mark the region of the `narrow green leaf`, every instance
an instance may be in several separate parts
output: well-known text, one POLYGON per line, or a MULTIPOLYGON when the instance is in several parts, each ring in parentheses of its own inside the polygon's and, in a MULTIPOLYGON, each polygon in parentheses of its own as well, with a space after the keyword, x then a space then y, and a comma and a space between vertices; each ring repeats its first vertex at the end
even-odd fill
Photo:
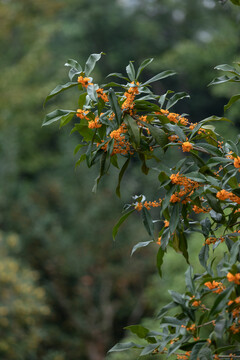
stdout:
POLYGON ((137 249, 148 246, 149 244, 153 242, 153 240, 149 240, 151 241, 141 242, 137 243, 133 248, 131 252, 131 256, 134 254, 137 249))
POLYGON ((168 137, 166 133, 163 130, 156 126, 150 125, 152 124, 144 123, 144 125, 148 127, 151 133, 151 134, 156 142, 158 144, 162 147, 164 147, 168 142, 168 137))
POLYGON ((108 352, 108 353, 115 352, 123 351, 133 348, 143 348, 143 346, 137 344, 132 342, 128 342, 124 343, 119 343, 112 347, 108 352))
POLYGON ((219 200, 211 193, 206 193, 205 195, 211 208, 217 212, 218 213, 223 213, 223 211, 220 204, 219 200))
POLYGON ((46 115, 43 121, 43 122, 42 126, 46 126, 51 124, 60 120, 63 121, 70 118, 69 117, 70 113, 73 117, 76 112, 71 110, 67 110, 57 109, 59 110, 54 110, 54 111, 46 115))
POLYGON ((163 258, 165 253, 164 249, 163 251, 161 247, 160 247, 157 254, 157 267, 160 277, 162 277, 162 272, 161 268, 163 263, 163 258))
POLYGON ((240 94, 238 94, 233 96, 232 96, 229 101, 224 107, 224 112, 229 108, 237 101, 240 99, 240 94))
POLYGON ((78 74, 82 73, 82 71, 83 71, 81 66, 77 61, 73 59, 69 59, 65 64, 65 66, 70 67, 71 67, 69 71, 69 76, 71 82, 73 78, 73 77, 78 74))
POLYGON ((126 161, 123 165, 119 173, 118 180, 118 184, 116 189, 116 193, 118 197, 121 197, 120 188, 122 178, 130 162, 130 157, 128 157, 126 161))
POLYGON ((234 284, 231 284, 230 287, 229 287, 221 293, 219 294, 218 295, 212 307, 210 312, 209 317, 214 316, 218 313, 222 311, 224 308, 229 299, 229 297, 234 288, 234 284))
POLYGON ((121 121, 122 113, 120 107, 118 103, 118 100, 114 91, 111 87, 108 94, 109 100, 109 101, 111 108, 115 115, 117 120, 118 125, 122 124, 121 123, 121 121))
POLYGON ((89 76, 93 70, 96 64, 96 62, 100 60, 101 56, 101 55, 105 54, 102 52, 98 54, 91 54, 88 59, 85 66, 85 70, 84 71, 86 76, 89 76))
POLYGON ((156 75, 141 85, 143 86, 147 85, 151 83, 162 79, 167 77, 172 76, 176 74, 177 73, 171 70, 166 70, 168 71, 164 71, 156 75))
POLYGON ((150 213, 144 206, 141 212, 142 214, 143 223, 148 233, 151 237, 154 237, 154 228, 152 218, 150 213))
POLYGON ((187 97, 187 98, 191 98, 190 97, 187 93, 183 92, 181 92, 174 94, 168 101, 166 107, 166 109, 170 109, 173 106, 180 100, 187 97))
POLYGON ((128 75, 130 80, 133 81, 135 80, 135 71, 133 63, 130 61, 129 65, 126 67, 126 71, 128 75))
POLYGON ((174 302, 170 302, 170 303, 164 306, 160 311, 157 316, 158 319, 162 318, 162 316, 170 310, 178 306, 179 305, 174 302))
POLYGON ((186 272, 185 273, 185 279, 186 285, 189 291, 193 294, 195 293, 195 285, 193 281, 193 270, 192 266, 189 266, 186 272))
POLYGON ((198 356, 199 353, 204 344, 205 343, 198 342, 200 343, 196 343, 192 349, 190 357, 190 360, 197 360, 198 356))
POLYGON ((169 226, 171 234, 172 233, 174 233, 180 220, 180 205, 181 204, 177 203, 173 205, 171 210, 169 226))
POLYGON ((119 220, 115 226, 114 225, 112 233, 113 239, 114 241, 115 239, 115 238, 118 232, 119 228, 122 224, 135 210, 136 209, 133 209, 123 215, 119 220))
POLYGON ((133 140, 138 147, 140 143, 140 129, 139 129, 136 121, 128 114, 127 113, 124 117, 124 120, 128 127, 130 135, 132 136, 133 140))
MULTIPOLYGON (((213 68, 217 70, 226 71, 232 73, 236 75, 240 75, 240 73, 233 67, 227 64, 220 64, 222 65, 218 65, 213 68)), ((240 4, 240 0, 236 0, 239 2, 240 4)))
POLYGON ((54 90, 52 90, 48 96, 46 98, 44 102, 44 106, 48 100, 62 92, 78 85, 78 82, 69 82, 63 85, 60 85, 56 86, 54 90))
POLYGON ((149 329, 146 328, 140 325, 129 325, 131 326, 127 326, 123 328, 126 329, 130 331, 134 334, 138 336, 138 337, 143 339, 146 338, 147 334, 149 333, 149 329))
POLYGON ((174 134, 178 135, 180 140, 184 142, 186 139, 186 137, 183 131, 180 126, 179 126, 175 124, 167 124, 165 125, 167 129, 173 132, 174 132, 174 134))
POLYGON ((199 255, 199 260, 201 265, 206 269, 207 267, 207 261, 209 257, 209 247, 208 245, 204 245, 201 249, 199 255))
POLYGON ((141 64, 138 69, 136 79, 136 81, 139 77, 144 68, 150 64, 153 60, 153 58, 148 58, 150 59, 145 59, 141 64))

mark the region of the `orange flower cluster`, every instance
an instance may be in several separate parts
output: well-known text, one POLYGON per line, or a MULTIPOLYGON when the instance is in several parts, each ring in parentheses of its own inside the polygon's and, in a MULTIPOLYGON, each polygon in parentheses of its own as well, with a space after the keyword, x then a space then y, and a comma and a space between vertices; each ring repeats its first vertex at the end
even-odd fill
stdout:
POLYGON ((144 203, 140 202, 138 202, 136 206, 135 205, 135 209, 138 211, 141 211, 144 206, 147 210, 150 210, 152 206, 153 207, 157 207, 161 206, 162 201, 163 200, 159 198, 159 201, 156 201, 156 200, 152 202, 150 200, 149 202, 145 201, 144 203))
POLYGON ((96 120, 93 120, 89 121, 88 126, 88 128, 92 129, 97 128, 99 128, 103 125, 99 122, 99 118, 98 116, 94 119, 96 120))
MULTIPOLYGON (((205 244, 209 245, 211 244, 215 244, 218 240, 218 238, 214 237, 210 237, 206 239, 205 244)), ((224 237, 220 237, 219 240, 222 242, 220 243, 224 242, 225 238, 224 237)))
POLYGON ((170 135, 168 138, 169 141, 173 142, 179 140, 179 139, 178 135, 170 135))
POLYGON ((197 307, 199 307, 201 305, 201 301, 199 300, 195 300, 194 302, 193 300, 192 306, 197 307))
MULTIPOLYGON (((111 138, 114 139, 114 143, 113 150, 111 155, 119 154, 126 155, 128 154, 133 155, 133 153, 131 150, 130 144, 126 139, 124 134, 127 132, 127 128, 126 124, 122 123, 118 129, 111 132, 110 135, 111 138)), ((107 151, 107 148, 109 141, 101 148, 105 151, 107 151)), ((101 144, 97 144, 98 147, 101 144)))
POLYGON ((161 244, 161 237, 162 236, 158 237, 158 239, 156 243, 160 246, 161 244))
POLYGON ((212 209, 208 208, 203 208, 199 207, 196 205, 194 205, 192 209, 196 214, 203 213, 207 213, 212 209))
POLYGON ((216 196, 219 200, 223 200, 223 201, 228 199, 232 201, 233 202, 237 202, 235 203, 240 204, 240 197, 237 196, 231 192, 229 192, 223 189, 224 190, 219 191, 216 195, 216 196))
POLYGON ((203 284, 211 290, 214 290, 213 293, 218 293, 218 294, 222 292, 224 289, 225 291, 225 286, 220 282, 214 281, 210 282, 210 281, 203 284))
POLYGON ((226 158, 230 159, 234 159, 233 155, 232 157, 233 151, 229 151, 229 152, 226 156, 226 158))
POLYGON ((189 327, 186 327, 186 330, 191 332, 195 332, 196 330, 196 326, 197 325, 193 324, 189 327))
POLYGON ((240 332, 240 325, 239 325, 235 323, 228 329, 234 334, 236 334, 240 332))
POLYGON ((187 141, 188 142, 183 142, 182 145, 182 151, 185 152, 189 152, 193 149, 193 145, 189 142, 187 141))
MULTIPOLYGON (((134 100, 136 95, 139 94, 138 88, 139 82, 137 82, 135 86, 131 86, 128 90, 128 91, 124 93, 124 95, 126 98, 122 105, 122 110, 127 111, 132 115, 133 114, 134 104, 134 100)), ((134 82, 131 82, 131 84, 134 84, 134 82)))
POLYGON ((82 119, 86 118, 88 121, 87 117, 86 117, 89 112, 88 110, 78 109, 77 108, 76 116, 80 118, 81 119, 82 119))
POLYGON ((238 285, 240 285, 240 273, 238 273, 234 275, 233 274, 229 272, 227 275, 227 278, 229 282, 233 282, 238 285))
POLYGON ((191 354, 191 353, 189 350, 188 352, 184 352, 186 353, 182 355, 178 354, 177 355, 177 359, 180 360, 188 360, 191 354))
POLYGON ((90 78, 81 76, 79 76, 78 79, 78 83, 80 83, 83 87, 87 88, 89 85, 93 85, 94 84, 90 82, 90 78))
POLYGON ((96 90, 97 94, 97 96, 103 100, 104 102, 108 102, 109 101, 108 97, 106 93, 104 93, 102 88, 100 88, 96 90))
POLYGON ((240 156, 236 156, 238 157, 234 158, 234 167, 236 168, 240 168, 240 156))
POLYGON ((183 201, 182 199, 182 203, 186 203, 190 201, 191 201, 190 197, 193 193, 194 189, 198 188, 199 187, 199 183, 188 178, 182 175, 179 175, 179 171, 177 174, 172 174, 170 177, 172 183, 175 184, 179 185, 183 187, 179 192, 177 192, 171 196, 170 201, 170 202, 174 203, 176 202, 180 202, 182 197, 188 194, 188 195, 183 201))

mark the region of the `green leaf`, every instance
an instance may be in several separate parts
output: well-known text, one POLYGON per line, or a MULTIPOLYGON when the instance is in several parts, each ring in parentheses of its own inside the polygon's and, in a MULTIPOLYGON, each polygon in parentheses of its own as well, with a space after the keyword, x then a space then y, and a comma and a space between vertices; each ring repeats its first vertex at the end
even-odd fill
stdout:
POLYGON ((170 218, 169 226, 171 234, 174 233, 174 232, 176 229, 180 219, 180 204, 178 203, 174 204, 173 203, 171 211, 170 218))
POLYGON ((201 249, 199 255, 199 260, 201 265, 206 269, 207 267, 207 261, 209 257, 209 246, 205 244, 201 249))
POLYGON ((137 243, 133 248, 131 254, 131 256, 134 254, 137 249, 148 246, 149 244, 153 242, 153 240, 149 240, 151 241, 141 242, 137 243))
POLYGON ((216 349, 215 352, 216 354, 220 354, 229 350, 232 349, 236 348, 238 345, 230 345, 222 347, 216 349))
POLYGON ((202 120, 198 123, 203 124, 204 124, 208 122, 215 121, 223 121, 232 122, 232 121, 224 117, 219 117, 212 115, 214 116, 211 116, 202 120))
POLYGON ((120 188, 121 181, 124 174, 130 162, 130 157, 128 157, 126 161, 123 165, 119 173, 118 180, 118 184, 116 189, 116 193, 118 197, 121 197, 120 188))
POLYGON ((240 99, 240 94, 235 94, 237 95, 232 96, 229 101, 224 107, 224 112, 229 108, 237 101, 240 99))
POLYGON ((157 316, 158 319, 162 318, 162 316, 170 310, 178 306, 179 305, 174 302, 170 302, 170 303, 164 306, 160 311, 157 316))
POLYGON ((193 281, 193 270, 192 266, 189 266, 186 272, 185 273, 185 279, 186 285, 189 291, 193 294, 195 293, 195 285, 193 281))
POLYGON ((165 94, 161 95, 158 102, 159 102, 160 106, 160 108, 162 108, 164 104, 168 94, 170 93, 174 93, 172 92, 174 91, 168 90, 165 94))
POLYGON ((162 272, 161 268, 163 263, 163 258, 165 253, 164 249, 163 251, 161 247, 160 247, 157 254, 157 267, 160 277, 162 277, 162 272))
POLYGON ((151 237, 154 237, 154 228, 152 218, 150 213, 144 206, 142 210, 142 215, 143 223, 148 233, 151 237))
POLYGON ((168 100, 166 107, 166 109, 169 109, 174 105, 180 100, 187 97, 190 98, 190 96, 186 93, 184 92, 180 92, 175 94, 168 100))
POLYGON ((205 193, 205 197, 206 197, 211 208, 217 212, 218 213, 223 213, 223 211, 220 204, 219 200, 211 193, 205 193))
POLYGON ((179 248, 183 255, 186 260, 186 262, 189 264, 188 246, 187 240, 185 235, 183 231, 179 232, 178 237, 179 235, 179 248))
POLYGON ((213 68, 217 70, 226 71, 232 73, 236 75, 240 75, 240 73, 233 67, 227 64, 221 64, 223 65, 218 65, 213 68))
POLYGON ((168 130, 172 131, 174 134, 178 135, 180 140, 184 142, 186 139, 186 137, 183 131, 180 127, 180 126, 173 124, 168 124, 164 125, 168 128, 168 130))
POLYGON ((140 325, 131 325, 123 328, 126 329, 130 331, 134 334, 138 336, 138 337, 143 339, 146 338, 147 334, 149 333, 149 329, 146 328, 140 325))
POLYGON ((205 219, 201 220, 200 224, 201 224, 203 234, 206 238, 208 236, 211 230, 211 222, 209 218, 207 216, 205 219))
POLYGON ((176 319, 178 318, 167 316, 169 317, 164 317, 162 320, 161 325, 168 326, 170 325, 171 326, 177 327, 182 325, 184 324, 183 321, 176 319))
POLYGON ((130 61, 128 66, 126 67, 126 71, 128 75, 130 80, 133 81, 135 80, 135 70, 132 62, 130 61))
POLYGON ((233 193, 239 197, 240 197, 240 188, 236 188, 232 190, 233 193))
POLYGON ((85 70, 84 71, 86 76, 89 76, 93 70, 96 64, 96 62, 100 60, 101 56, 101 55, 105 54, 102 52, 98 54, 91 54, 88 59, 85 66, 85 70))
POLYGON ((92 101, 96 102, 98 101, 98 97, 96 92, 95 85, 89 85, 87 88, 87 93, 92 101))
POLYGON ((151 134, 155 140, 157 144, 158 144, 162 147, 164 147, 168 142, 168 137, 166 133, 161 129, 156 126, 154 126, 150 124, 144 123, 144 125, 148 127, 151 133, 151 134))
POLYGON ((118 125, 120 126, 121 122, 122 113, 118 103, 118 100, 114 91, 111 87, 108 94, 109 100, 109 101, 111 108, 115 115, 117 120, 118 125))
POLYGON ((199 359, 202 360, 213 360, 212 351, 207 347, 205 347, 201 349, 198 355, 199 359))
POLYGON ((143 348, 143 346, 137 344, 132 342, 128 342, 124 343, 119 343, 112 347, 108 352, 108 353, 115 352, 123 351, 133 348, 143 348))
POLYGON ((168 71, 164 71, 158 74, 150 79, 141 85, 143 86, 147 85, 151 83, 162 79, 167 77, 172 76, 176 74, 177 73, 171 70, 166 70, 168 71))
MULTIPOLYGON (((72 115, 72 118, 76 113, 76 112, 71 110, 67 110, 57 109, 59 110, 54 110, 54 111, 46 115, 43 121, 43 122, 42 126, 46 126, 51 124, 60 120, 63 121, 70 118, 70 114, 72 115)), ((68 120, 70 121, 72 119, 68 120)))
POLYGON ((169 227, 165 229, 162 235, 161 240, 161 247, 164 251, 165 250, 169 242, 170 238, 170 231, 169 227))
POLYGON ((213 85, 220 84, 228 82, 239 82, 240 80, 238 76, 228 76, 224 75, 220 77, 218 77, 216 78, 211 81, 208 85, 209 86, 213 85))
POLYGON ((87 92, 83 92, 85 93, 80 94, 78 102, 79 109, 83 109, 84 104, 85 106, 86 100, 87 92))
POLYGON ((190 357, 190 360, 197 360, 198 356, 199 353, 204 344, 205 343, 198 342, 200 343, 196 343, 192 349, 190 357))
POLYGON ((128 114, 127 113, 124 117, 124 120, 128 127, 129 131, 130 134, 133 139, 133 140, 138 147, 140 143, 140 131, 138 127, 137 122, 128 114))
POLYGON ((138 69, 136 79, 136 81, 139 77, 144 68, 150 64, 153 60, 153 58, 148 58, 150 59, 145 59, 141 64, 138 69))
POLYGON ((73 77, 78 74, 79 74, 83 71, 81 66, 77 61, 73 59, 69 59, 64 65, 64 66, 71 67, 71 69, 69 71, 69 77, 72 82, 73 77))
POLYGON ((84 139, 86 142, 87 140, 87 142, 92 140, 94 135, 94 131, 93 133, 92 129, 89 129, 87 124, 75 124, 75 128, 78 132, 84 139))
POLYGON ((240 0, 229 0, 235 5, 240 6, 240 0))
POLYGON ((62 117, 60 123, 60 128, 61 128, 69 123, 72 119, 75 114, 75 111, 74 113, 70 113, 67 115, 62 117))
POLYGON ((209 317, 214 316, 218 313, 222 311, 224 308, 234 287, 234 284, 230 284, 232 285, 218 295, 212 307, 210 312, 209 317))
POLYGON ((113 239, 114 241, 115 239, 115 238, 118 232, 119 228, 122 224, 135 210, 136 209, 133 209, 123 215, 119 220, 115 226, 114 225, 112 233, 113 239))
POLYGON ((60 93, 66 90, 70 89, 70 88, 78 85, 78 82, 69 82, 63 85, 60 85, 56 86, 54 90, 52 90, 48 96, 46 98, 44 102, 44 106, 48 100, 60 93))

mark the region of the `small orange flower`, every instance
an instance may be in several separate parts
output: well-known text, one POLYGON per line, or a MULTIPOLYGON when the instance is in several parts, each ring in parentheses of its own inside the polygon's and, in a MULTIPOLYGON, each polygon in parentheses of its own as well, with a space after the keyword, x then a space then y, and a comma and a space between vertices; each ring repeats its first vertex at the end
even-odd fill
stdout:
POLYGON ((240 273, 238 273, 234 275, 233 274, 229 272, 227 275, 227 278, 229 282, 233 282, 238 285, 240 285, 240 273))
POLYGON ((193 149, 193 145, 189 142, 188 141, 183 143, 182 144, 182 148, 183 152, 191 152, 189 151, 193 149))
POLYGON ((240 156, 236 156, 238 157, 234 159, 234 167, 239 168, 240 168, 240 156))
POLYGON ((79 76, 78 79, 78 83, 80 83, 83 87, 87 88, 89 84, 90 85, 93 85, 93 83, 90 83, 90 78, 81 76, 79 76))
POLYGON ((168 220, 164 220, 164 225, 165 227, 169 227, 169 221, 168 220))

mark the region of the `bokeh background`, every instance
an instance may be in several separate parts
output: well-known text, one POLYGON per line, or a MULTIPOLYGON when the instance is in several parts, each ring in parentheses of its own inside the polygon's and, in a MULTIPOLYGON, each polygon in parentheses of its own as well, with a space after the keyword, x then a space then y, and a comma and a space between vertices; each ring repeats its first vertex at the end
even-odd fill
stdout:
MULTIPOLYGON (((160 94, 169 89, 189 92, 192 100, 183 100, 174 111, 189 113, 191 121, 195 122, 211 115, 223 116, 223 106, 232 94, 237 93, 236 85, 206 87, 212 79, 219 75, 213 66, 240 61, 240 10, 228 2, 208 0, 0 0, 0 230, 0 358, 6 360, 104 360, 109 348, 128 335, 122 327, 141 322, 158 326, 151 318, 168 299, 167 289, 171 287, 177 290, 184 286, 183 272, 186 266, 182 257, 169 252, 164 270, 164 278, 160 280, 154 269, 157 245, 140 251, 131 259, 130 254, 133 244, 148 239, 137 216, 122 228, 116 242, 112 241, 111 230, 120 215, 124 202, 131 201, 131 194, 145 193, 152 200, 157 197, 157 183, 153 172, 147 178, 137 170, 137 161, 133 162, 123 181, 121 202, 114 197, 115 173, 105 177, 96 195, 91 193, 95 171, 87 169, 82 164, 75 172, 73 151, 79 140, 77 136, 69 135, 70 126, 59 131, 57 126, 41 128, 43 116, 54 108, 76 109, 76 93, 60 96, 43 108, 44 97, 58 84, 67 82, 67 70, 63 65, 70 57, 83 64, 91 53, 105 52, 106 56, 98 63, 94 75, 97 82, 103 82, 109 72, 123 72, 130 59, 138 65, 146 58, 154 56, 155 60, 143 75, 143 79, 163 70, 174 69, 179 74, 154 85, 154 90, 160 94)), ((219 132, 233 139, 239 131, 239 107, 237 103, 227 114, 234 122, 218 125, 219 132)), ((108 359, 135 359, 134 354, 121 354, 108 359)), ((194 249, 199 239, 191 239, 194 249)))

